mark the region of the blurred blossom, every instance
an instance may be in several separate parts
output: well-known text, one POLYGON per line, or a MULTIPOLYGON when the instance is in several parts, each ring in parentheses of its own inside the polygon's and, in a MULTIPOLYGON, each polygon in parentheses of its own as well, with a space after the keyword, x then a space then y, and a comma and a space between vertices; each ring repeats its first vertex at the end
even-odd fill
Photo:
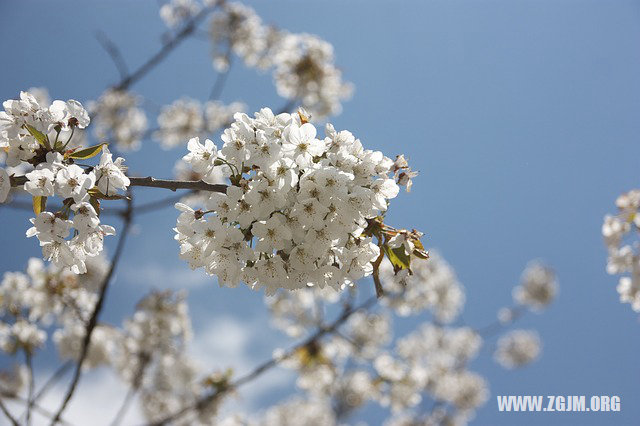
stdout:
POLYGON ((514 288, 513 293, 514 300, 519 304, 528 306, 531 310, 540 311, 553 301, 557 292, 557 283, 554 271, 538 262, 533 262, 527 266, 523 273, 520 285, 514 288))
POLYGON ((89 104, 89 108, 94 119, 94 136, 101 141, 115 143, 118 148, 124 151, 140 149, 142 140, 147 129, 147 120, 145 112, 140 108, 141 98, 127 91, 109 89, 102 94, 98 100, 89 104))
POLYGON ((540 338, 537 332, 528 330, 515 330, 506 334, 500 338, 497 344, 497 349, 494 355, 495 360, 504 367, 510 369, 527 365, 539 357, 541 350, 541 343, 540 338))

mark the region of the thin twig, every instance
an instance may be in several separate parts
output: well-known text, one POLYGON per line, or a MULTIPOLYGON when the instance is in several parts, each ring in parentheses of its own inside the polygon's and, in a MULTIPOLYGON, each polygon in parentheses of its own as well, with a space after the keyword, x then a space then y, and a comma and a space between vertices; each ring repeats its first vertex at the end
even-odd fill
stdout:
POLYGON ((29 374, 28 395, 27 399, 28 399, 26 414, 26 425, 30 426, 31 422, 31 412, 33 404, 34 386, 35 388, 34 379, 34 372, 33 367, 32 356, 29 349, 24 349, 25 357, 25 361, 29 374))
POLYGON ((37 391, 32 399, 32 403, 35 403, 45 395, 48 391, 59 379, 63 377, 66 372, 74 365, 73 361, 69 360, 60 366, 51 376, 40 389, 41 390, 37 391))
POLYGON ((508 320, 504 322, 497 320, 483 327, 476 328, 474 331, 478 334, 484 338, 490 337, 505 327, 512 324, 516 321, 527 312, 523 305, 518 305, 514 307, 509 309, 511 312, 511 316, 508 320))
POLYGON ((314 343, 326 335, 334 332, 350 317, 356 312, 368 308, 376 303, 378 299, 377 297, 371 297, 360 305, 354 308, 346 306, 340 316, 327 326, 321 327, 309 337, 300 343, 292 347, 282 355, 278 357, 273 357, 254 368, 252 371, 213 393, 200 398, 196 402, 177 411, 160 420, 148 424, 148 426, 161 426, 176 420, 192 410, 197 410, 213 402, 224 394, 241 386, 253 380, 275 366, 280 362, 291 357, 299 350, 314 343))
POLYGON ((13 426, 19 426, 19 424, 17 420, 16 419, 7 408, 3 402, 1 398, 0 400, 0 409, 9 420, 11 422, 13 426))
POLYGON ((230 46, 227 55, 228 67, 222 72, 218 72, 216 79, 212 88, 209 96, 209 100, 216 100, 220 98, 229 74, 229 72, 233 63, 231 59, 232 58, 230 50, 230 46))
POLYGON ((122 55, 120 51, 113 41, 109 39, 105 33, 101 31, 96 31, 95 37, 99 43, 111 58, 120 75, 121 80, 126 79, 129 74, 127 66, 122 55))
POLYGON ((140 387, 145 370, 148 365, 151 358, 149 354, 144 352, 139 355, 140 365, 136 374, 119 410, 111 423, 111 426, 118 426, 124 418, 132 402, 135 395, 140 387))
POLYGON ((88 353, 92 334, 97 324, 98 317, 102 309, 105 299, 106 293, 109 283, 121 256, 129 229, 132 223, 133 216, 131 208, 133 202, 129 199, 127 204, 128 206, 128 214, 124 216, 124 222, 115 252, 114 253, 109 270, 104 278, 101 286, 98 300, 86 327, 86 330, 82 345, 81 353, 76 366, 73 377, 62 403, 56 412, 50 424, 52 426, 56 424, 70 401, 76 389, 78 383, 80 379, 83 365, 88 353))
MULTIPOLYGON (((52 412, 39 405, 34 403, 33 406, 33 411, 42 415, 47 418, 51 418, 55 415, 52 412)), ((14 401, 27 405, 29 402, 27 399, 16 395, 11 395, 10 398, 14 401)), ((70 422, 62 418, 57 421, 63 426, 73 426, 70 422)), ((0 399, 0 406, 2 405, 0 399)), ((0 395, 1 397, 6 395, 0 395)), ((15 423, 18 425, 20 423, 15 423)))

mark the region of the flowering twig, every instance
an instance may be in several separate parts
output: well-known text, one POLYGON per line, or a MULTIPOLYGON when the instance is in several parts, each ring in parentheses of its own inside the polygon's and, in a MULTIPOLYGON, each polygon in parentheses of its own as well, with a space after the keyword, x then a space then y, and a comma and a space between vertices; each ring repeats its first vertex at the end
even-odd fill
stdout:
POLYGON ((370 307, 378 301, 378 297, 372 297, 356 307, 345 306, 340 316, 328 325, 319 327, 316 332, 278 357, 273 357, 259 365, 247 374, 226 385, 219 388, 211 394, 200 398, 196 402, 177 411, 160 420, 148 424, 147 426, 160 426, 176 420, 193 410, 198 410, 213 402, 227 393, 255 379, 278 364, 278 363, 295 355, 299 350, 316 342, 321 338, 328 334, 334 333, 341 325, 355 313, 362 310, 370 307))
POLYGON ((92 334, 103 306, 108 286, 123 251, 127 235, 132 222, 133 216, 131 208, 133 202, 128 198, 128 214, 124 216, 124 221, 119 240, 108 271, 104 278, 101 286, 98 300, 86 327, 85 335, 82 344, 81 353, 75 368, 74 375, 61 405, 53 417, 50 425, 53 426, 59 421, 62 414, 66 408, 74 393, 80 378, 83 364, 87 356, 92 334))

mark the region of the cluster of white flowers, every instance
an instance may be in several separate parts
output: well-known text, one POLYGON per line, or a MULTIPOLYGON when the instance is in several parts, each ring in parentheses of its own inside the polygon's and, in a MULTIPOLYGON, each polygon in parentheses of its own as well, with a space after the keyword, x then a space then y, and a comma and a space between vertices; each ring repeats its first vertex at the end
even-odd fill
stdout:
POLYGON ((145 112, 140 108, 141 98, 129 92, 121 90, 107 89, 97 101, 89 103, 89 109, 94 119, 94 135, 101 141, 106 140, 115 143, 121 150, 138 150, 147 129, 147 120, 145 112))
POLYGON ((37 165, 36 169, 26 175, 28 180, 24 185, 24 189, 34 197, 48 197, 57 196, 64 200, 63 211, 55 213, 43 211, 30 220, 33 225, 26 233, 27 237, 37 236, 45 259, 52 261, 57 265, 70 267, 73 272, 81 274, 86 272, 86 260, 99 254, 103 249, 104 236, 115 235, 115 229, 111 226, 101 224, 96 208, 91 202, 90 190, 95 187, 106 196, 116 195, 118 189, 126 189, 130 181, 123 171, 122 157, 113 162, 112 155, 107 148, 103 147, 99 164, 93 170, 87 171, 75 164, 65 164, 60 153, 49 152, 46 156, 47 160, 37 165), (67 219, 73 211, 73 220, 67 219), (73 234, 71 239, 66 238, 73 234))
POLYGON ((204 105, 196 100, 185 98, 176 101, 170 105, 163 107, 158 117, 159 129, 152 135, 160 141, 162 147, 168 149, 184 145, 185 141, 193 137, 204 137, 214 133, 233 121, 234 113, 245 111, 245 105, 239 102, 234 102, 228 105, 218 101, 208 101, 204 105))
POLYGON ((617 289, 622 303, 629 303, 635 312, 640 312, 640 255, 638 251, 638 241, 629 241, 633 233, 637 238, 637 233, 640 229, 640 216, 638 212, 640 205, 640 190, 636 189, 621 195, 615 202, 618 209, 618 214, 605 216, 602 228, 602 232, 608 252, 607 272, 612 275, 625 275, 620 277, 617 289))
POLYGON ((34 164, 40 163, 43 150, 42 142, 38 141, 36 134, 41 134, 49 137, 49 140, 53 140, 60 145, 67 143, 63 131, 68 132, 75 128, 83 129, 89 124, 90 120, 87 112, 78 101, 70 100, 66 102, 59 100, 54 101, 51 105, 39 105, 37 98, 28 92, 20 92, 20 100, 8 100, 3 102, 4 111, 0 112, 0 147, 6 151, 7 155, 5 161, 8 166, 16 166, 23 162, 34 164))
POLYGON ((539 357, 541 350, 541 343, 540 338, 537 332, 530 330, 515 330, 506 334, 499 339, 494 357, 499 364, 506 368, 511 369, 527 365, 539 357))
POLYGON ((338 114, 341 109, 341 101, 350 97, 353 87, 342 80, 341 71, 336 67, 332 45, 314 35, 306 34, 294 34, 265 25, 253 9, 238 3, 225 3, 222 11, 215 14, 211 21, 211 35, 214 46, 214 65, 220 70, 225 70, 229 63, 229 52, 233 52, 244 60, 245 64, 262 69, 273 69, 275 84, 279 95, 294 101, 298 101, 317 118, 338 114))
POLYGON ((341 289, 372 273, 372 262, 379 256, 379 249, 370 236, 363 234, 369 219, 386 212, 388 200, 398 195, 399 187, 389 173, 398 173, 393 161, 380 152, 368 150, 348 131, 336 132, 331 125, 326 125, 326 138, 318 140, 315 127, 306 121, 302 113, 275 115, 266 108, 255 114, 255 119, 239 112, 234 116, 235 122, 221 135, 224 144, 220 151, 209 139, 203 145, 197 137, 188 142, 189 154, 183 158, 197 172, 206 175, 221 165, 226 164, 231 184, 224 193, 212 193, 205 204, 206 212, 181 204, 175 205, 181 212, 177 222, 175 239, 180 243, 180 257, 188 261, 192 268, 203 267, 207 273, 216 275, 220 285, 235 286, 242 281, 254 289, 265 288, 268 295, 274 293, 277 288, 297 289, 312 285, 341 289))

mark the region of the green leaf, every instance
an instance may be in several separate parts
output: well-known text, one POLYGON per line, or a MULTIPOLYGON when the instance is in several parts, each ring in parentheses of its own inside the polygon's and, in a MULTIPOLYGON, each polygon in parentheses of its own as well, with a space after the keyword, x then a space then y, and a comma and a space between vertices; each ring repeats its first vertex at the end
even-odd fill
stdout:
POLYGON ((102 144, 95 145, 70 154, 69 153, 69 157, 75 159, 87 159, 93 157, 102 151, 103 146, 108 145, 107 143, 100 143, 102 144))
POLYGON ((47 149, 50 149, 49 141, 47 136, 42 133, 32 126, 27 124, 25 124, 26 129, 28 130, 31 135, 35 138, 40 145, 47 149))
POLYGON ((47 197, 41 196, 33 196, 32 202, 33 206, 33 210, 36 215, 40 214, 42 212, 46 209, 46 205, 47 197))
POLYGON ((397 248, 391 248, 385 244, 384 246, 384 250, 392 264, 396 272, 403 269, 410 269, 410 255, 405 252, 404 245, 397 248))

